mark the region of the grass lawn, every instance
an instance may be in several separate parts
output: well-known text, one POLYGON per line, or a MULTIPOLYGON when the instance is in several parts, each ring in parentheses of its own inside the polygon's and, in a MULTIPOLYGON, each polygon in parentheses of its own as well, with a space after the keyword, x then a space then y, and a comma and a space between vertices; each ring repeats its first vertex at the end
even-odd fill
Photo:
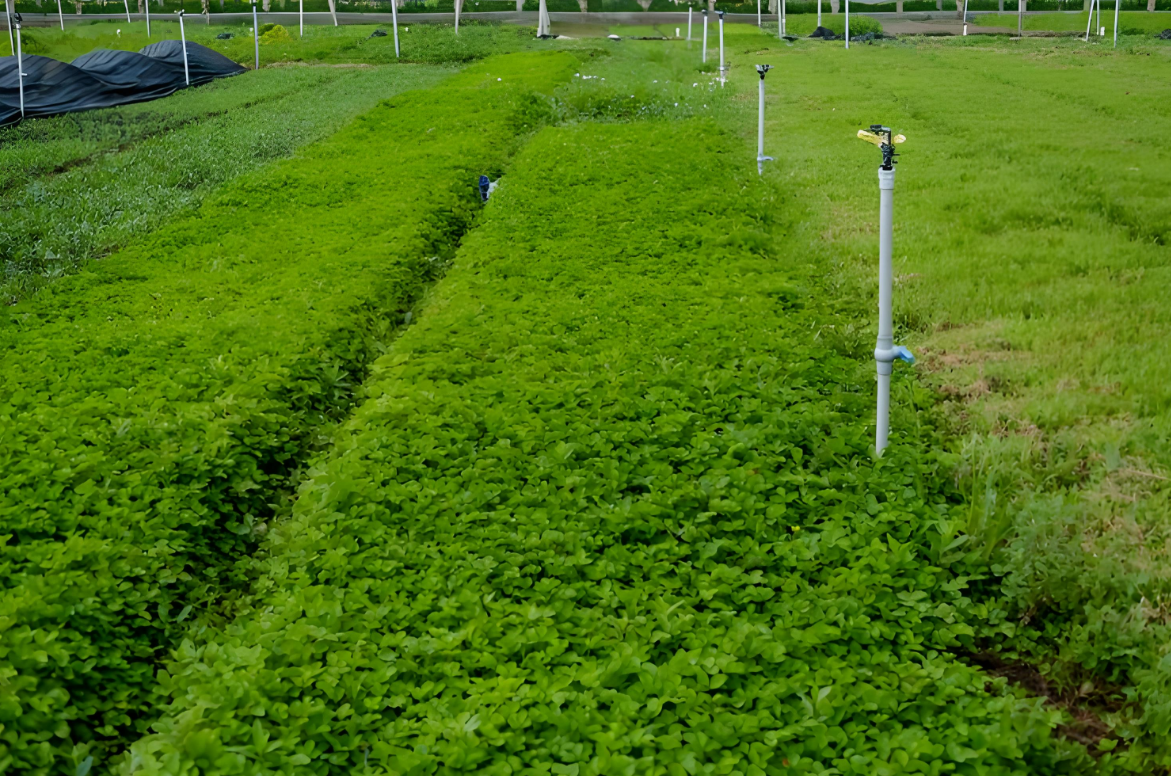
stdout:
MULTIPOLYGON (((1119 16, 1119 33, 1123 35, 1153 35, 1171 27, 1171 14, 1163 13, 1150 13, 1138 11, 1120 11, 1119 16)), ((1087 13, 1055 13, 1024 15, 1023 26, 1026 31, 1078 31, 1084 33, 1087 26, 1087 13)), ((975 23, 981 26, 1017 27, 1017 14, 980 14, 973 17, 975 23)), ((1107 0, 1103 5, 1100 17, 1103 26, 1107 27, 1107 38, 1112 37, 1114 21, 1114 8, 1107 0)), ((1094 32, 1091 28, 1091 38, 1094 32)))

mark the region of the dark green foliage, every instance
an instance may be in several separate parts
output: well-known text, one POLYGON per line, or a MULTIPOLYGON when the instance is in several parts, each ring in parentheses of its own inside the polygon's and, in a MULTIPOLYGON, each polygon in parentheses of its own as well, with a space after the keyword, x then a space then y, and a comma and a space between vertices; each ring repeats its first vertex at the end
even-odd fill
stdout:
POLYGON ((248 605, 230 627, 184 646, 164 679, 172 704, 153 734, 134 746, 125 773, 146 774, 448 774, 1021 774, 1074 773, 1048 738, 1052 716, 948 654, 970 640, 983 612, 965 597, 965 580, 943 565, 958 542, 938 461, 913 445, 896 444, 879 463, 871 457, 870 372, 851 356, 822 349, 809 332, 831 319, 803 247, 781 247, 795 217, 783 193, 737 162, 745 146, 708 121, 587 124, 542 132, 515 163, 420 319, 374 367, 363 403, 303 487, 290 520, 274 528, 248 605))
POLYGON ((0 323, 5 393, 0 399, 0 679, 0 772, 20 774, 70 774, 108 765, 109 753, 149 722, 155 669, 193 620, 212 621, 242 581, 233 566, 281 511, 286 488, 325 424, 348 408, 369 360, 384 352, 408 306, 442 265, 480 208, 474 182, 482 170, 499 169, 517 143, 516 99, 531 90, 547 91, 573 73, 570 56, 536 54, 484 63, 431 90, 393 98, 301 156, 239 180, 205 203, 198 213, 55 285, 33 301, 6 310, 0 323))

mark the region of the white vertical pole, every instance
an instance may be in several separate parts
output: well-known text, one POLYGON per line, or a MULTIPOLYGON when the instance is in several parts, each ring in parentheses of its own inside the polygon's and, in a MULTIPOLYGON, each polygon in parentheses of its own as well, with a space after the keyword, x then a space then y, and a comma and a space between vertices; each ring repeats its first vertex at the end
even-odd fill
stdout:
MULTIPOLYGON (((300 38, 303 38, 304 32, 304 13, 303 4, 304 0, 299 0, 299 16, 300 38)), ((394 6, 392 2, 392 10, 394 6)))
POLYGON ((761 0, 757 0, 757 8, 758 24, 758 28, 762 27, 761 4, 761 0))
POLYGON ((12 11, 9 4, 9 0, 5 0, 5 11, 6 25, 8 29, 10 40, 10 53, 15 55, 16 49, 16 45, 13 30, 13 20, 12 11))
POLYGON ((892 262, 893 206, 893 190, 895 178, 895 168, 888 169, 880 167, 878 172, 880 192, 880 251, 879 282, 879 319, 876 352, 877 379, 878 383, 876 435, 876 453, 881 454, 888 444, 890 378, 893 366, 892 262))
POLYGON ((725 79, 725 61, 724 38, 724 11, 718 11, 719 21, 720 60, 720 70, 721 86, 723 86, 725 79))
POLYGON ((781 13, 780 26, 781 34, 783 35, 787 34, 787 23, 786 0, 781 0, 781 13))
POLYGON ((1018 37, 1023 39, 1023 13, 1025 0, 1018 0, 1018 37))
POLYGON ((968 0, 964 0, 963 5, 963 36, 967 36, 968 32, 968 0))
POLYGON ((845 0, 845 48, 849 49, 850 36, 849 31, 849 0, 845 0))
POLYGON ((1121 0, 1115 0, 1114 28, 1113 33, 1113 45, 1115 49, 1117 46, 1119 14, 1119 9, 1121 0))
POLYGON ((145 10, 146 26, 148 38, 152 37, 151 36, 150 18, 149 7, 149 0, 145 0, 144 5, 145 10))
POLYGON ((459 33, 459 27, 460 13, 462 5, 462 0, 455 0, 454 7, 455 15, 454 30, 456 35, 460 34, 459 33))
POLYGON ((1090 31, 1090 28, 1093 22, 1094 0, 1091 0, 1091 5, 1090 5, 1085 36, 1085 42, 1088 43, 1090 31))
POLYGON ((260 61, 259 58, 259 31, 256 2, 252 2, 251 4, 254 23, 254 69, 259 70, 260 61))
POLYGON ((822 11, 821 0, 817 0, 817 26, 820 27, 822 26, 822 11))
POLYGON ((392 21, 394 40, 396 58, 400 58, 399 36, 397 26, 397 4, 398 0, 392 0, 392 21))
POLYGON ((1096 0, 1096 27, 1100 32, 1101 28, 1101 5, 1100 0, 1096 0))
POLYGON ((183 53, 183 57, 185 77, 185 83, 188 87, 190 84, 188 60, 185 39, 185 33, 183 20, 184 12, 185 11, 181 10, 178 13, 181 38, 181 44, 183 53))
POLYGON ((693 10, 691 6, 689 6, 688 11, 688 30, 687 41, 690 42, 692 38, 692 12, 693 10))
POLYGON ((708 44, 708 12, 706 8, 701 11, 703 18, 702 54, 702 62, 706 64, 706 59, 708 44))
POLYGON ((124 0, 126 15, 128 24, 131 23, 130 10, 129 12, 128 0, 124 0))
MULTIPOLYGON (((15 24, 15 35, 17 62, 19 101, 20 114, 23 120, 25 113, 24 100, 23 93, 23 79, 24 75, 23 70, 21 31, 21 23, 19 15, 17 13, 15 24)), ((12 25, 12 16, 9 20, 10 29, 12 25)))
POLYGON ((62 4, 61 0, 58 0, 57 5, 58 3, 58 9, 60 26, 62 31, 64 31, 63 13, 62 8, 62 4))

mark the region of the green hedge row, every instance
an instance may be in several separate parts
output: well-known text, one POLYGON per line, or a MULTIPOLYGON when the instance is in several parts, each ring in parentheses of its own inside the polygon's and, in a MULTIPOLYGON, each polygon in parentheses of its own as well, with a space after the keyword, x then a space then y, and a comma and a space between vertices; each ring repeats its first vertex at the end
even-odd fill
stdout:
POLYGON ((815 339, 831 319, 804 247, 783 248, 798 218, 780 185, 759 181, 743 141, 705 120, 578 125, 542 132, 518 158, 419 320, 376 365, 363 403, 300 492, 292 517, 270 535, 249 605, 229 628, 185 645, 165 680, 173 702, 154 734, 135 744, 124 774, 625 774, 1074 774, 1087 763, 1062 759, 1048 733, 1055 717, 949 654, 970 640, 983 611, 964 596, 965 580, 939 562, 959 543, 932 455, 899 440, 879 462, 871 454, 872 366, 843 339, 815 339))
POLYGON ((0 398, 0 739, 0 773, 70 775, 105 766, 110 752, 149 723, 156 668, 195 620, 211 624, 241 582, 232 564, 249 552, 283 509, 290 485, 330 420, 348 409, 369 361, 385 350, 408 307, 479 210, 476 176, 499 170, 534 117, 530 90, 546 91, 573 73, 571 56, 531 54, 512 60, 488 60, 430 90, 392 98, 327 141, 229 186, 188 218, 62 282, 32 302, 5 310, 0 322, 4 394, 0 398))

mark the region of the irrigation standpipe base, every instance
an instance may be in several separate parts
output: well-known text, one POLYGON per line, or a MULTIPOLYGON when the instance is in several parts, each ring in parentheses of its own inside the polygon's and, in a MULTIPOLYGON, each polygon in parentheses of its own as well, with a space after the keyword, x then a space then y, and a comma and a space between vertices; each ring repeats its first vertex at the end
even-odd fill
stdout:
POLYGON ((767 156, 764 153, 765 98, 765 89, 764 84, 765 76, 772 66, 767 64, 759 64, 755 66, 759 76, 759 97, 758 120, 758 152, 757 156, 758 170, 758 175, 763 175, 763 166, 765 161, 774 161, 773 157, 767 156))
POLYGON ((893 193, 895 178, 895 145, 906 141, 904 135, 894 135, 889 127, 871 124, 870 131, 859 130, 858 137, 879 147, 884 158, 878 172, 880 195, 879 299, 879 320, 877 341, 874 353, 877 372, 876 453, 880 455, 887 446, 889 431, 890 379, 895 359, 914 364, 914 357, 907 348, 893 345, 892 287, 893 283, 892 252, 893 220, 893 193))
POLYGON ((256 3, 252 1, 251 6, 254 24, 253 28, 254 36, 254 69, 258 71, 260 66, 259 51, 259 29, 256 3))

